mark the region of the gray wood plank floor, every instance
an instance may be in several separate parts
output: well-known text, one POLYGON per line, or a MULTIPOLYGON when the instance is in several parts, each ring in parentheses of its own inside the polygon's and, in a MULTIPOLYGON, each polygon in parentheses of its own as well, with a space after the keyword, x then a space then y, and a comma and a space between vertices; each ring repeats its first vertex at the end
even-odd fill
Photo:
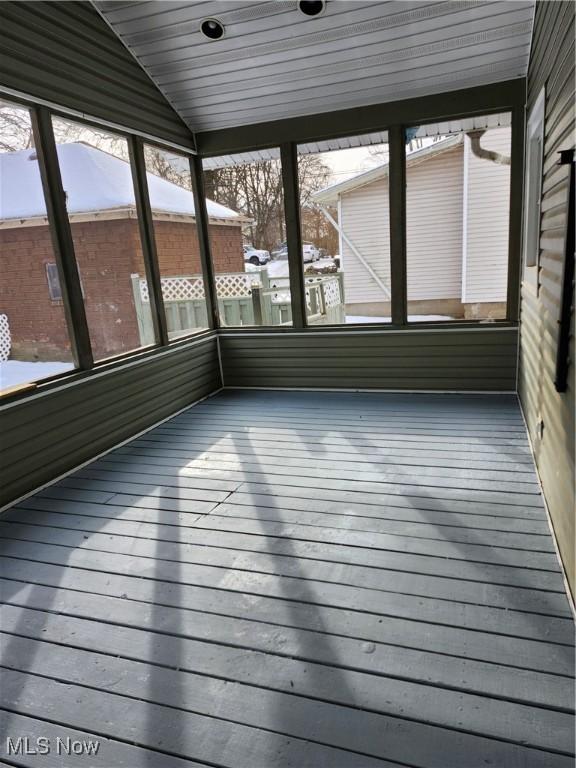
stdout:
POLYGON ((0 764, 26 766, 281 768, 364 768, 394 766, 421 768, 567 768, 574 765, 574 637, 572 620, 518 404, 513 396, 352 394, 228 390, 196 406, 6 511, 0 519, 0 764), (6 738, 50 739, 49 754, 9 755, 6 738), (97 754, 65 756, 55 748, 67 740, 100 742, 97 754))

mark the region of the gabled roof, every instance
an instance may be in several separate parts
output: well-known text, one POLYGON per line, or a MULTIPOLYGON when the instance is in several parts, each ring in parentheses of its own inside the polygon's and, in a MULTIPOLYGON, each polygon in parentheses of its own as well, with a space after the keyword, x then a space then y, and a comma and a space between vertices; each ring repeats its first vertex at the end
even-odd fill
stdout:
MULTIPOLYGON (((312 195, 312 200, 317 203, 336 203, 339 196, 367 185, 387 176, 389 164, 385 163, 321 190, 312 195)), ((462 135, 458 134, 442 140, 408 154, 406 162, 407 167, 416 165, 449 150, 453 149, 462 143, 462 135)))
MULTIPOLYGON (((57 149, 64 187, 67 195, 67 207, 69 214, 84 214, 126 210, 135 208, 134 187, 129 163, 104 151, 82 143, 59 144, 57 149)), ((38 162, 34 148, 15 152, 0 153, 0 220, 23 220, 46 216, 46 208, 43 195, 38 162)), ((148 172, 147 177, 152 211, 156 213, 173 214, 188 217, 195 216, 193 195, 190 191, 148 172)), ((206 200, 209 218, 240 224, 247 218, 234 211, 211 200, 206 200)))

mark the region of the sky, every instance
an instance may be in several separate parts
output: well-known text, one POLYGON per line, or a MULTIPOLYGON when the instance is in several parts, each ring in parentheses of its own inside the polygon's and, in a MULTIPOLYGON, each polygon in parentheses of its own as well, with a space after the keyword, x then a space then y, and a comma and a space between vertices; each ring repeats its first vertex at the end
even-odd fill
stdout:
POLYGON ((387 161, 387 154, 374 157, 373 153, 375 149, 387 150, 387 145, 380 144, 373 147, 362 147, 333 151, 322 153, 322 159, 332 170, 333 177, 330 183, 332 184, 344 181, 362 172, 370 169, 387 161))

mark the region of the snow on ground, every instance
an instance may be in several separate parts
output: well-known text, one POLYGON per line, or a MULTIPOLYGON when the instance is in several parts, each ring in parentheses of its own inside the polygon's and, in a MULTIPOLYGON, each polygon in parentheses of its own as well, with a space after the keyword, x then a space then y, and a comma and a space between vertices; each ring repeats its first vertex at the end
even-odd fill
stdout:
POLYGON ((391 323, 391 317, 361 316, 354 316, 346 315, 346 324, 358 324, 381 323, 391 323))
MULTIPOLYGON (((349 316, 346 317, 346 323, 349 324, 376 323, 387 323, 391 322, 391 317, 359 316, 349 316)), ((453 320, 454 318, 448 316, 434 315, 410 315, 407 319, 411 322, 445 321, 453 320)))
POLYGON ((34 382, 60 373, 64 373, 73 369, 74 365, 71 363, 57 362, 29 362, 9 360, 0 362, 0 389, 5 389, 23 384, 34 382))

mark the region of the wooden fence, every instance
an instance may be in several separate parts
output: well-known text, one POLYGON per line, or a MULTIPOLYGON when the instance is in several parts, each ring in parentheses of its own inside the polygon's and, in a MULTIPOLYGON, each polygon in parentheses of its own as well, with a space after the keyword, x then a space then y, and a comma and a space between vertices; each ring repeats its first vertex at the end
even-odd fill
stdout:
MULTIPOLYGON (((257 272, 220 274, 215 278, 221 324, 228 327, 249 326, 269 326, 290 325, 292 318, 289 277, 271 277, 264 268, 257 272)), ((203 279, 200 275, 165 277, 161 280, 169 337, 176 338, 193 330, 207 327, 207 317, 203 279)), ((308 322, 312 324, 339 324, 345 322, 343 272, 331 274, 305 277, 305 285, 308 322)), ((154 337, 151 316, 147 281, 138 274, 131 275, 134 301, 142 345, 153 343, 154 337)))

